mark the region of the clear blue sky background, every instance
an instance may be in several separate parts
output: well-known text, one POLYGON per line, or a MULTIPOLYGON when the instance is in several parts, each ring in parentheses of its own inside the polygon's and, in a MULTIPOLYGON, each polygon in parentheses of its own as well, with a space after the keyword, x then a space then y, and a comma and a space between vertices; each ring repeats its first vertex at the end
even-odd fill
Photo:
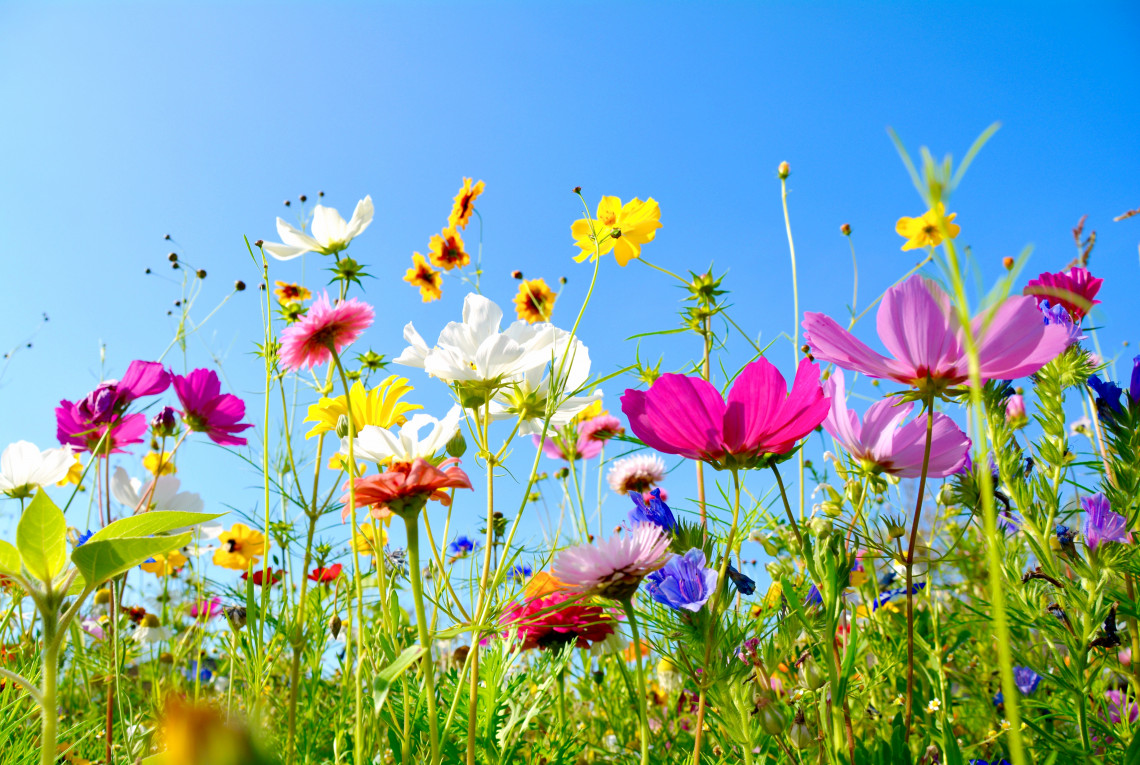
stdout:
MULTIPOLYGON (((107 345, 107 376, 118 376, 130 359, 157 357, 174 332, 166 313, 178 295, 166 259, 169 232, 185 258, 210 272, 197 316, 226 296, 235 278, 258 283, 241 237, 271 239, 283 199, 320 191, 347 216, 365 193, 376 201, 376 221, 349 251, 377 277, 367 288, 380 313, 365 342, 390 357, 399 352, 401 327, 411 317, 429 340, 460 311, 465 288, 450 280, 442 301, 425 306, 400 279, 410 260, 442 226, 462 175, 485 179, 484 291, 505 306, 516 289, 509 272, 570 280, 554 318, 565 327, 584 294, 589 270, 573 263, 569 225, 582 211, 569 189, 580 184, 593 205, 602 194, 657 198, 664 226, 645 256, 670 269, 728 269, 737 322, 768 340, 791 327, 790 271, 775 167, 791 162, 790 202, 799 258, 801 308, 843 315, 850 298, 850 255, 838 226, 852 224, 861 267, 861 303, 878 294, 916 261, 893 231, 896 218, 923 210, 884 129, 891 124, 909 145, 960 155, 991 121, 1005 125, 974 166, 951 206, 989 281, 1000 273, 1001 258, 1034 244, 1031 272, 1059 269, 1075 255, 1070 230, 1084 213, 1099 235, 1092 270, 1107 279, 1095 318, 1107 354, 1135 340, 1140 308, 1135 296, 1140 218, 1113 224, 1112 217, 1140 204, 1140 12, 1134 4, 948 3, 807 4, 559 3, 81 4, 0 3, 0 152, 0 281, 6 288, 0 343, 16 347, 49 314, 31 349, 18 353, 0 383, 0 444, 21 438, 52 445, 56 401, 83 395, 100 379, 99 343, 107 345)), ((673 327, 680 294, 666 278, 635 263, 622 271, 609 259, 581 333, 600 374, 630 363, 633 333, 673 327)), ((256 289, 230 301, 191 346, 191 365, 208 363, 207 345, 223 357, 227 378, 260 423, 261 362, 249 353, 261 330, 256 289)), ((255 513, 258 475, 206 442, 185 450, 180 476, 215 509, 228 502, 255 513)), ((648 347, 676 369, 699 352, 693 341, 648 347)), ((416 372, 417 397, 441 415, 445 391, 416 372)), ((474 496, 456 510, 459 530, 476 531, 474 496)), ((300 279, 301 263, 272 264, 275 278, 300 279)), ((772 356, 789 373, 791 352, 785 343, 772 356)), ((682 508, 692 486, 678 479, 673 492, 682 508)), ((606 504, 615 519, 626 507, 612 497, 606 504)), ((613 409, 624 384, 607 388, 613 409)))

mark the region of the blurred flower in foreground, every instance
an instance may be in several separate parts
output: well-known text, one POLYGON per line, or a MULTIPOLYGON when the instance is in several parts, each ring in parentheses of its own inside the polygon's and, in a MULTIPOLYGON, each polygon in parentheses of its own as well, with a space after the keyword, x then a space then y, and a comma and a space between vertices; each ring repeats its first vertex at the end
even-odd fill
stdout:
POLYGON ((31 498, 37 489, 67 480, 76 461, 73 448, 67 445, 57 448, 50 448, 42 451, 33 443, 26 441, 17 441, 6 447, 0 457, 0 491, 12 498, 31 498))
POLYGON ((484 192, 485 186, 484 181, 481 180, 473 184, 473 179, 465 177, 461 188, 455 197, 452 209, 448 219, 448 228, 465 229, 474 211, 474 201, 484 192))
POLYGON ((152 475, 157 474, 161 476, 176 474, 177 468, 172 459, 172 453, 164 451, 162 452, 152 451, 146 454, 143 459, 143 466, 146 471, 152 475))
POLYGON ((602 607, 566 592, 557 592, 545 595, 529 595, 525 602, 507 604, 499 623, 507 629, 507 637, 520 641, 522 650, 538 648, 556 650, 568 644, 572 644, 579 648, 587 648, 613 634, 617 621, 602 607))
POLYGON ((143 484, 139 478, 130 478, 124 469, 116 466, 111 482, 111 492, 117 501, 133 512, 147 512, 152 510, 194 512, 202 512, 204 505, 203 501, 197 493, 179 491, 181 483, 178 478, 171 476, 162 476, 143 484))
POLYGON ((160 578, 172 575, 185 566, 188 560, 178 549, 163 555, 156 555, 139 565, 141 569, 160 578))
POLYGON ((514 301, 518 317, 530 324, 537 322, 549 321, 557 296, 548 286, 543 278, 529 280, 521 280, 514 301))
POLYGON ((379 530, 380 542, 377 546, 375 539, 377 532, 371 521, 366 521, 358 525, 359 534, 351 542, 352 550, 356 553, 370 557, 375 557, 377 549, 382 548, 387 541, 387 533, 383 526, 378 524, 379 530))
POLYGON ((374 312, 372 307, 356 298, 340 300, 333 306, 326 291, 316 299, 304 317, 281 332, 280 358, 288 369, 296 371, 306 367, 311 368, 332 361, 332 349, 338 353, 345 347, 353 342, 374 322, 374 312))
POLYGON ((371 224, 374 212, 371 196, 367 196, 356 205, 352 219, 347 224, 336 209, 318 204, 314 208, 310 229, 311 235, 307 234, 277 217, 277 232, 283 243, 264 242, 265 251, 280 260, 288 260, 309 252, 315 252, 326 255, 337 253, 343 250, 371 224))
POLYGON ((166 702, 164 719, 157 729, 161 732, 160 753, 154 758, 156 765, 269 765, 272 761, 259 753, 252 740, 248 728, 235 722, 227 721, 216 708, 205 706, 192 706, 177 697, 172 697, 166 702))
POLYGON ((413 265, 405 273, 403 280, 413 286, 419 288, 422 302, 426 303, 438 300, 442 294, 442 273, 434 269, 419 252, 413 252, 413 265))
POLYGON ((942 233, 938 225, 938 217, 944 217, 946 231, 951 239, 956 238, 960 232, 960 227, 952 222, 956 216, 956 212, 945 216, 945 207, 940 201, 935 209, 929 210, 918 218, 902 217, 896 222, 896 232, 908 240, 901 249, 905 251, 927 246, 934 247, 942 242, 942 233))
POLYGON ((619 266, 625 266, 632 259, 639 257, 641 246, 653 240, 657 229, 661 227, 659 204, 652 198, 643 201, 636 197, 623 205, 618 197, 606 196, 600 201, 595 219, 583 218, 572 224, 571 233, 581 251, 574 259, 579 262, 588 259, 593 260, 612 251, 619 266))

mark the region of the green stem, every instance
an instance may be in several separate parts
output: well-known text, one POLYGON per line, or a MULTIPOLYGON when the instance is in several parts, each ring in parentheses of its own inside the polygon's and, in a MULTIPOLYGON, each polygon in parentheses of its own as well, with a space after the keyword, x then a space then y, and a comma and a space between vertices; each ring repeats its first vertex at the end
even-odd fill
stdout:
POLYGON ((638 685, 638 704, 639 718, 641 765, 648 765, 648 749, 649 733, 647 707, 647 692, 644 673, 642 653, 636 616, 632 603, 632 598, 627 598, 622 603, 629 621, 632 637, 632 645, 635 656, 636 670, 638 685))
POLYGON ((924 409, 927 417, 924 453, 917 498, 905 562, 907 601, 907 654, 908 658, 907 671, 906 728, 909 739, 913 713, 914 657, 913 570, 914 556, 921 513, 925 492, 925 486, 928 472, 932 441, 933 421, 933 397, 928 395, 924 403, 924 409))
POLYGON ((54 765, 57 755, 57 680, 59 643, 55 638, 56 623, 54 615, 50 616, 45 610, 43 613, 44 641, 41 696, 40 700, 42 717, 41 752, 41 765, 54 765))
POLYGON ((426 650, 420 664, 424 667, 424 693, 426 698, 431 750, 431 765, 437 765, 440 761, 440 753, 438 721, 434 688, 434 663, 432 659, 430 639, 424 604, 419 553, 418 528, 418 513, 410 517, 404 516, 406 529, 409 563, 420 645, 426 650))

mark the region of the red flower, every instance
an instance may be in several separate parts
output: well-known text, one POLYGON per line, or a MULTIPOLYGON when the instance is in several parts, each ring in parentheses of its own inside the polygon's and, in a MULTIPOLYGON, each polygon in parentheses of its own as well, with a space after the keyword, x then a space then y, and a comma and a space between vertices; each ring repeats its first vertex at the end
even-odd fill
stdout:
POLYGON ((333 582, 341 575, 343 566, 339 563, 329 567, 318 567, 311 572, 308 577, 311 581, 325 584, 333 582))
MULTIPOLYGON (((411 463, 394 463, 383 473, 355 479, 355 499, 358 506, 371 505, 373 517, 382 519, 394 513, 399 514, 420 509, 431 498, 447 506, 450 502, 450 497, 445 490, 451 488, 472 488, 469 478, 458 466, 459 460, 455 458, 444 460, 438 467, 418 457, 411 463)), ((342 519, 349 516, 348 495, 341 498, 346 504, 342 514, 342 519)))
POLYGON ((616 620, 605 608, 582 601, 578 595, 565 592, 557 592, 546 597, 532 598, 521 603, 508 604, 499 622, 507 628, 507 637, 520 640, 523 649, 543 648, 556 649, 573 642, 577 648, 587 648, 592 644, 603 640, 615 631, 616 620))
MULTIPOLYGON (((268 571, 271 586, 281 581, 283 574, 283 570, 274 571, 271 567, 268 571)), ((253 572, 252 579, 253 583, 257 586, 262 586, 264 580, 263 576, 264 572, 260 568, 253 572)), ((247 580, 250 574, 246 572, 241 575, 242 580, 247 580)))

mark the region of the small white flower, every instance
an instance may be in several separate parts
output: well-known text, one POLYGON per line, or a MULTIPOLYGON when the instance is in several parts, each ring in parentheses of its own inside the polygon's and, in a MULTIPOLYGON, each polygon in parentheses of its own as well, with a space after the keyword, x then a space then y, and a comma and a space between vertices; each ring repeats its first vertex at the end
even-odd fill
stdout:
POLYGON ((187 492, 179 492, 180 480, 173 476, 161 476, 145 485, 138 478, 130 478, 122 467, 117 467, 111 481, 111 493, 121 504, 135 512, 146 512, 152 510, 194 512, 202 512, 204 505, 203 501, 197 493, 187 492), (143 501, 149 496, 148 507, 142 507, 143 501))
MULTIPOLYGON (((406 423, 397 429, 389 430, 371 425, 364 426, 354 441, 353 450, 355 458, 380 463, 390 460, 401 462, 412 462, 415 458, 430 459, 442 450, 459 429, 459 422, 463 412, 459 406, 453 406, 446 416, 440 419, 421 413, 413 415, 406 423), (421 433, 425 428, 429 428, 426 434, 421 437, 421 433)), ((348 455, 348 440, 346 436, 341 442, 339 454, 348 455)))
POLYGON ((35 444, 27 441, 18 441, 9 445, 0 456, 0 491, 13 498, 30 497, 39 488, 51 485, 63 480, 67 475, 75 461, 72 447, 68 446, 40 451, 35 444))
POLYGON ((315 252, 326 255, 342 251, 371 224, 374 212, 371 196, 367 196, 357 204, 350 221, 346 222, 335 208, 318 205, 314 207, 309 235, 277 217, 277 231, 283 243, 264 242, 263 246, 266 252, 280 260, 289 260, 309 252, 315 252))
POLYGON ((928 713, 936 713, 941 707, 941 699, 935 698, 929 701, 926 708, 928 713))
POLYGON ((1070 424, 1069 432, 1071 436, 1082 435, 1087 435, 1091 437, 1092 433, 1092 424, 1089 418, 1083 416, 1070 424))
POLYGON ((144 616, 142 621, 136 628, 130 638, 142 644, 149 644, 159 642, 170 639, 174 633, 170 628, 163 626, 157 616, 149 613, 144 616))
POLYGON ((1000 731, 1003 732, 1010 730, 1011 724, 1008 719, 1002 718, 1000 726, 1000 731))

